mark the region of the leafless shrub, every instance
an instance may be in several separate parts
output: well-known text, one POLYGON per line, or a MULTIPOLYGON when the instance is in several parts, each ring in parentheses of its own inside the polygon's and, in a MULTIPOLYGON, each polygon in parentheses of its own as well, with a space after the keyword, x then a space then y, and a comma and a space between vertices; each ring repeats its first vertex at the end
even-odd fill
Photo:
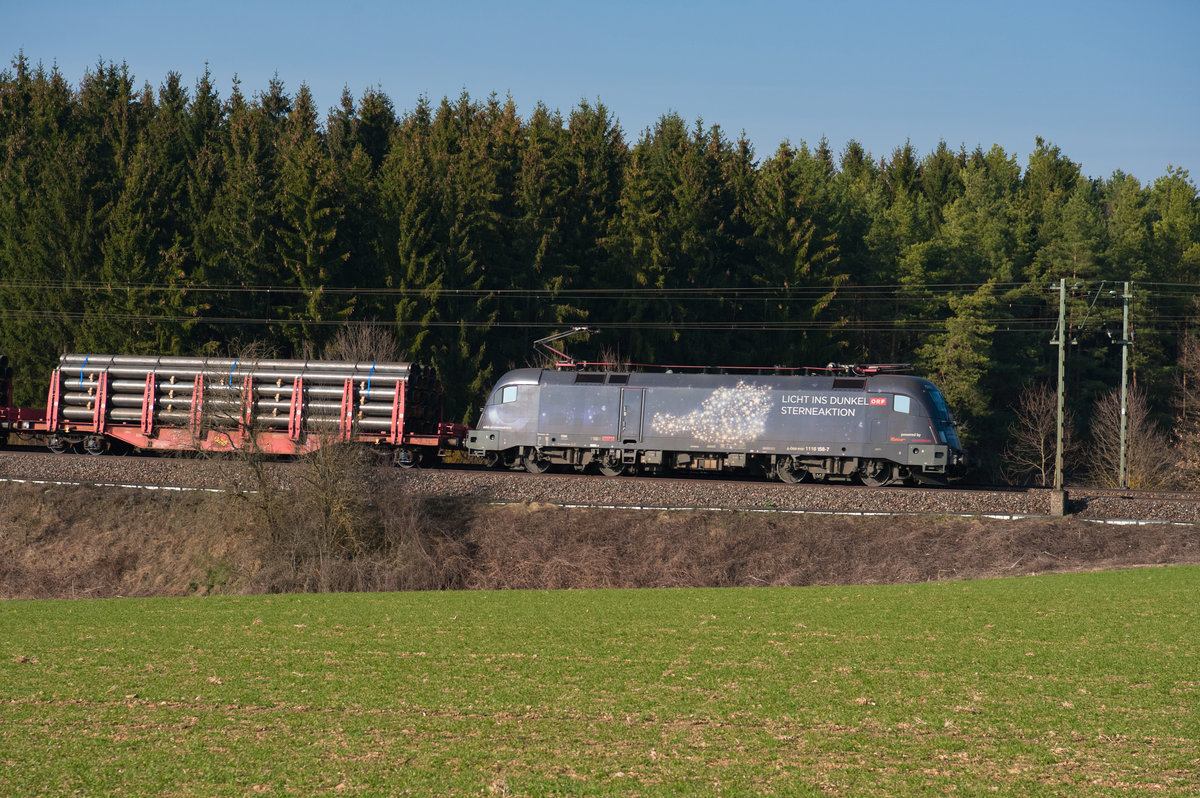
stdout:
POLYGON ((366 588, 354 565, 356 558, 378 549, 380 532, 370 513, 368 481, 361 451, 358 447, 327 441, 288 469, 289 485, 256 496, 254 503, 261 513, 271 547, 270 554, 288 569, 274 575, 277 589, 323 592, 334 590, 360 590, 366 588))
MULTIPOLYGON (((440 567, 438 547, 427 540, 421 503, 390 499, 382 504, 372 487, 373 459, 361 445, 340 442, 336 414, 326 419, 309 412, 306 434, 314 449, 285 468, 255 443, 260 431, 257 419, 240 417, 243 398, 237 391, 224 390, 220 401, 205 405, 205 430, 229 430, 229 446, 221 453, 204 453, 221 461, 231 492, 247 501, 265 551, 250 573, 241 574, 248 589, 269 592, 374 590, 383 586, 432 588, 440 567)), ((325 357, 344 361, 394 361, 397 357, 395 340, 383 326, 349 325, 343 328, 325 351, 325 357)), ((242 364, 259 362, 265 350, 251 346, 237 352, 242 364)))
MULTIPOLYGON (((1005 479, 1018 484, 1032 484, 1043 487, 1051 486, 1054 482, 1057 446, 1057 393, 1046 383, 1031 383, 1022 390, 1017 404, 1013 409, 1017 417, 1009 427, 1008 441, 1004 449, 1002 469, 1005 479)), ((1068 467, 1079 447, 1074 431, 1074 415, 1069 408, 1064 408, 1063 423, 1063 458, 1064 468, 1068 467)))
POLYGON ((323 355, 325 359, 353 362, 395 362, 402 358, 395 336, 385 324, 347 324, 339 329, 333 340, 326 345, 323 355))
MULTIPOLYGON (((200 424, 193 454, 197 457, 219 463, 233 495, 244 497, 247 488, 263 500, 277 491, 277 482, 269 473, 270 465, 277 459, 257 446, 257 418, 242 419, 242 385, 232 386, 228 382, 223 386, 215 383, 205 384, 203 405, 200 410, 200 424), (201 444, 213 433, 223 437, 224 447, 206 447, 201 444)), ((249 366, 275 356, 275 352, 264 343, 255 342, 233 345, 225 356, 234 358, 241 364, 249 366)), ((267 501, 263 506, 273 506, 273 502, 267 501)))
MULTIPOLYGON (((1126 405, 1125 465, 1126 487, 1144 490, 1163 489, 1171 486, 1175 472, 1173 458, 1167 437, 1155 425, 1149 415, 1149 406, 1145 394, 1135 386, 1128 390, 1126 405)), ((1122 487, 1120 477, 1121 426, 1122 410, 1119 389, 1115 389, 1096 402, 1093 411, 1091 427, 1092 442, 1088 450, 1089 476, 1092 483, 1101 487, 1122 487)))
POLYGON ((288 467, 288 485, 254 500, 263 526, 264 555, 256 572, 247 579, 247 588, 253 592, 322 592, 396 590, 431 590, 461 587, 469 558, 464 545, 445 529, 447 513, 430 500, 380 488, 376 481, 377 468, 360 446, 330 442, 288 467))
POLYGON ((1200 386, 1200 340, 1187 335, 1181 340, 1177 392, 1177 425, 1175 429, 1175 465, 1179 479, 1183 484, 1194 485, 1200 480, 1200 405, 1193 396, 1200 386))
POLYGON ((602 364, 605 371, 626 371, 630 370, 628 364, 622 360, 618 351, 610 346, 604 346, 599 353, 599 362, 602 364))
POLYGON ((471 514, 457 503, 449 505, 430 499, 397 492, 381 494, 377 492, 383 537, 383 547, 377 568, 376 589, 395 590, 432 590, 461 588, 471 559, 468 548, 458 533, 466 526, 471 514))

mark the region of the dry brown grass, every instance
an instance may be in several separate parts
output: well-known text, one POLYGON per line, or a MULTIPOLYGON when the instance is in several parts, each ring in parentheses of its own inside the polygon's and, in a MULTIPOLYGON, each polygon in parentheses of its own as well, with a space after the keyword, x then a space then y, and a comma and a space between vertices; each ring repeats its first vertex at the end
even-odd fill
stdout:
MULTIPOLYGON (((296 541, 264 526, 266 517, 247 500, 220 493, 157 493, 121 489, 0 485, 0 597, 18 598, 180 595, 217 591, 254 593, 323 590, 554 589, 898 583, 1200 562, 1200 540, 1188 526, 1111 526, 1066 519, 997 520, 906 516, 853 518, 775 513, 667 512, 565 509, 542 505, 494 506, 383 493, 355 513, 368 546, 332 552, 300 568, 296 541)), ((295 500, 289 522, 303 531, 306 503, 295 500)))
POLYGON ((188 582, 240 554, 238 543, 248 531, 242 522, 240 509, 221 494, 177 493, 149 493, 130 490, 77 487, 5 485, 0 493, 0 596, 29 598, 176 595, 192 592, 188 582))
POLYGON ((1005 576, 1054 571, 1097 569, 1200 561, 1200 542, 1190 528, 1178 526, 1110 526, 1065 519, 1036 519, 1011 521, 913 516, 850 518, 837 516, 758 513, 592 511, 537 507, 500 507, 486 513, 486 526, 476 523, 467 539, 475 553, 470 588, 718 587, 731 586, 898 583, 1005 576))

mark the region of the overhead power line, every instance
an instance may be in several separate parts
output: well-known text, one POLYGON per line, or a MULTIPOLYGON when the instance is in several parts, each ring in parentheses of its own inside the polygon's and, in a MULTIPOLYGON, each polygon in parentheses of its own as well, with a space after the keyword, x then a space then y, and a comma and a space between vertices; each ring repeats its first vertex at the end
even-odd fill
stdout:
MULTIPOLYGON (((859 298, 879 298, 957 295, 978 290, 983 283, 943 283, 860 285, 856 284, 797 286, 783 284, 762 286, 574 288, 554 289, 468 287, 436 287, 322 286, 312 289, 292 285, 112 283, 95 281, 10 280, 0 282, 0 290, 35 290, 125 292, 157 292, 171 294, 201 293, 306 295, 313 293, 335 296, 463 297, 578 298, 651 297, 674 298, 812 298, 829 296, 859 298)), ((993 283, 993 287, 999 292, 1017 291, 1023 288, 1037 292, 1050 291, 1054 286, 1031 283, 993 283)), ((1200 286, 1172 286, 1178 289, 1193 289, 1200 293, 1200 286)))
MULTIPOLYGON (((335 297, 420 299, 428 302, 459 299, 482 299, 534 301, 542 300, 611 301, 622 299, 646 301, 667 300, 686 302, 712 302, 767 301, 781 303, 804 303, 819 300, 832 303, 917 300, 940 301, 976 292, 982 284, 935 283, 918 285, 768 286, 744 286, 697 288, 665 288, 643 287, 601 289, 591 288, 552 290, 545 289, 334 287, 311 289, 295 286, 116 284, 92 282, 0 281, 0 291, 12 291, 24 294, 46 290, 55 294, 88 293, 112 294, 151 293, 174 297, 193 295, 255 296, 267 304, 293 297, 309 298, 314 295, 335 297)), ((1026 302, 1032 307, 1042 307, 1039 296, 1049 296, 1052 286, 1027 283, 993 284, 996 302, 1012 308, 1026 302)), ((1144 300, 1183 300, 1200 296, 1200 285, 1177 285, 1155 284, 1153 288, 1138 286, 1144 300)))
MULTIPOLYGON (((979 290, 980 284, 932 283, 920 285, 860 285, 808 287, 760 286, 698 288, 648 288, 547 290, 543 289, 451 289, 349 288, 321 289, 328 296, 389 297, 417 298, 435 304, 441 300, 494 298, 502 303, 488 310, 503 314, 504 302, 514 300, 536 301, 569 299, 602 301, 602 307, 582 305, 588 325, 615 330, 627 329, 693 331, 796 331, 862 333, 943 333, 954 317, 930 316, 907 318, 887 313, 894 303, 917 301, 939 302, 979 290), (670 300, 685 306, 693 302, 729 304, 722 312, 735 318, 703 318, 710 311, 694 310, 692 319, 637 320, 611 317, 612 302, 621 299, 644 302, 670 300), (797 319, 762 319, 753 317, 757 301, 798 305, 827 297, 834 295, 822 318, 804 318, 802 312, 794 309, 797 319), (867 310, 874 303, 886 303, 885 309, 867 310)), ((191 293, 253 295, 262 299, 247 316, 117 313, 104 307, 102 316, 109 321, 147 324, 275 326, 328 326, 386 324, 404 327, 525 328, 550 329, 561 327, 567 321, 472 317, 428 320, 305 319, 287 309, 283 297, 309 295, 302 287, 282 286, 117 284, 93 282, 0 281, 0 290, 16 291, 27 297, 35 291, 51 291, 58 295, 80 293, 158 292, 171 297, 191 293)), ((994 284, 997 306, 1007 312, 974 319, 1000 333, 1025 333, 1045 330, 1054 325, 1050 305, 1040 297, 1049 296, 1054 286, 1029 283, 994 284)), ((1136 285, 1142 308, 1136 322, 1143 329, 1178 327, 1194 318, 1178 308, 1179 301, 1200 298, 1200 285, 1149 283, 1136 285), (1176 307, 1170 312, 1159 305, 1174 302, 1176 307)), ((96 310, 36 307, 0 309, 0 319, 73 323, 95 318, 96 310)), ((1097 281, 1079 286, 1079 298, 1090 299, 1089 315, 1107 283, 1097 281)))

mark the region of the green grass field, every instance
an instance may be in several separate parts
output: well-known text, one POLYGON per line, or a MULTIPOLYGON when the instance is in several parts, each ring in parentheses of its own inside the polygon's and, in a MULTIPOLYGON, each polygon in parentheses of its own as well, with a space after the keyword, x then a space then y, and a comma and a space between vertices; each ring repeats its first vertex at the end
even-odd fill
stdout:
POLYGON ((498 794, 524 795, 825 794, 1140 794, 1193 795, 1200 791, 1200 622, 1200 568, 1179 568, 891 587, 321 595, 0 603, 0 793, 116 795, 498 794))

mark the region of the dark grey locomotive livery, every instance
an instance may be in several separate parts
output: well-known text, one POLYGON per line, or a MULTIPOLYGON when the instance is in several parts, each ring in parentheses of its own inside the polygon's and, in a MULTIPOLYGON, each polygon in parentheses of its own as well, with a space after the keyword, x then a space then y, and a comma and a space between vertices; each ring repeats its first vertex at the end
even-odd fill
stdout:
POLYGON ((518 369, 505 374, 494 387, 475 430, 468 433, 468 452, 496 464, 538 472, 558 463, 581 471, 592 466, 609 475, 640 470, 752 470, 788 482, 856 478, 869 485, 896 484, 907 480, 940 484, 966 463, 953 420, 940 390, 927 380, 905 375, 847 376, 741 376, 720 374, 630 373, 518 369))

